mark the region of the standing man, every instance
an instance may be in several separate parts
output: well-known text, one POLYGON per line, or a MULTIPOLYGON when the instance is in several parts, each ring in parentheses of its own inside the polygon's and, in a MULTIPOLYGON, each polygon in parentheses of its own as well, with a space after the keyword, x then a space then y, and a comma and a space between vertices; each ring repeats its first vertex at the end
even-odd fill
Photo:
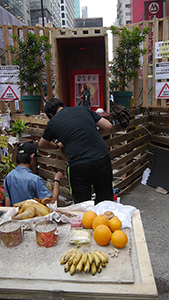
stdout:
POLYGON ((78 106, 80 106, 82 102, 83 107, 89 108, 91 107, 90 92, 87 86, 87 84, 84 84, 83 86, 83 90, 82 90, 80 98, 81 98, 80 102, 79 102, 78 106))
POLYGON ((62 101, 56 98, 47 102, 45 106, 45 112, 49 119, 50 119, 39 142, 39 146, 46 149, 56 149, 65 147, 68 159, 68 174, 72 191, 73 201, 77 203, 91 199, 91 186, 93 185, 96 195, 95 203, 105 200, 112 200, 113 196, 112 183, 112 172, 111 163, 108 150, 105 142, 98 131, 110 132, 112 125, 107 119, 103 118, 91 110, 83 107, 65 107, 62 101), (60 142, 56 145, 52 142, 54 138, 60 142))
POLYGON ((36 166, 36 157, 38 156, 36 147, 31 143, 25 142, 27 143, 22 143, 18 145, 17 152, 16 160, 17 164, 18 164, 16 168, 11 171, 5 178, 3 183, 5 191, 5 206, 12 206, 16 203, 29 199, 39 198, 43 199, 47 197, 51 203, 55 202, 58 198, 59 192, 59 186, 60 180, 63 176, 62 172, 58 172, 54 174, 54 186, 52 194, 47 188, 44 180, 39 176, 33 173, 31 169, 36 166))

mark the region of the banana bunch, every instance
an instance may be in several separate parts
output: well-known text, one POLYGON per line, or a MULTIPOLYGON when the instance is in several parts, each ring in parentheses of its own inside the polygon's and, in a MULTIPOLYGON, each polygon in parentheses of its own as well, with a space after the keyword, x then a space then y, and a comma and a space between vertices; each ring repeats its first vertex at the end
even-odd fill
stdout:
POLYGON ((80 273, 82 270, 86 273, 89 273, 90 270, 93 276, 97 273, 96 272, 100 273, 101 272, 103 267, 105 267, 108 262, 108 256, 102 251, 98 250, 94 250, 90 253, 91 252, 80 252, 75 248, 73 248, 63 253, 60 260, 60 265, 65 264, 64 269, 65 273, 66 272, 70 271, 70 274, 73 275, 76 273, 80 273))

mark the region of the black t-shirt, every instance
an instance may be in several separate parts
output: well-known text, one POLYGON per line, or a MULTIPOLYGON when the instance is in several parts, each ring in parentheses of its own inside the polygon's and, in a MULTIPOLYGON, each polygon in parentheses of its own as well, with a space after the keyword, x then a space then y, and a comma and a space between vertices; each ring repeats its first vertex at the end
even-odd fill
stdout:
POLYGON ((100 159, 104 157, 109 154, 106 144, 97 129, 96 124, 101 118, 98 114, 91 110, 83 107, 64 107, 48 122, 43 134, 42 138, 48 141, 53 141, 51 140, 56 139, 62 143, 67 151, 67 155, 69 164, 73 166, 78 164, 96 160, 100 159))

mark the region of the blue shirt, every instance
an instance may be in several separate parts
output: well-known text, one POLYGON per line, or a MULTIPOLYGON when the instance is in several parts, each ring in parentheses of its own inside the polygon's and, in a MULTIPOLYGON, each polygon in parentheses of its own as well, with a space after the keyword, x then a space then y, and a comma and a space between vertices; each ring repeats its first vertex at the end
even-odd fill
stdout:
POLYGON ((51 197, 52 195, 48 189, 47 188, 44 180, 40 177, 34 174, 29 168, 22 166, 18 165, 17 167, 8 174, 4 180, 4 184, 5 194, 6 197, 9 197, 12 207, 14 203, 16 203, 29 199, 40 198, 42 199, 46 197, 51 197))

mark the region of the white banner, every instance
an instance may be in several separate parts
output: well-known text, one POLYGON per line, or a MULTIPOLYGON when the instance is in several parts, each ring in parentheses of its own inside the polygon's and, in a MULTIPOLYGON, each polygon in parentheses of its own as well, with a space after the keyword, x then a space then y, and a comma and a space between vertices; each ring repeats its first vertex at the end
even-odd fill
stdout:
POLYGON ((16 66, 9 65, 5 66, 0 66, 0 83, 16 83, 18 82, 18 78, 17 77, 19 73, 19 66, 16 66))
POLYGON ((160 58, 164 57, 168 58, 169 56, 169 41, 161 41, 159 42, 155 42, 155 59, 162 59, 160 58))
POLYGON ((169 99, 169 82, 157 82, 156 85, 156 98, 159 99, 169 99))
POLYGON ((169 79, 169 62, 159 62, 161 63, 156 63, 155 66, 155 78, 156 80, 161 79, 169 79))

